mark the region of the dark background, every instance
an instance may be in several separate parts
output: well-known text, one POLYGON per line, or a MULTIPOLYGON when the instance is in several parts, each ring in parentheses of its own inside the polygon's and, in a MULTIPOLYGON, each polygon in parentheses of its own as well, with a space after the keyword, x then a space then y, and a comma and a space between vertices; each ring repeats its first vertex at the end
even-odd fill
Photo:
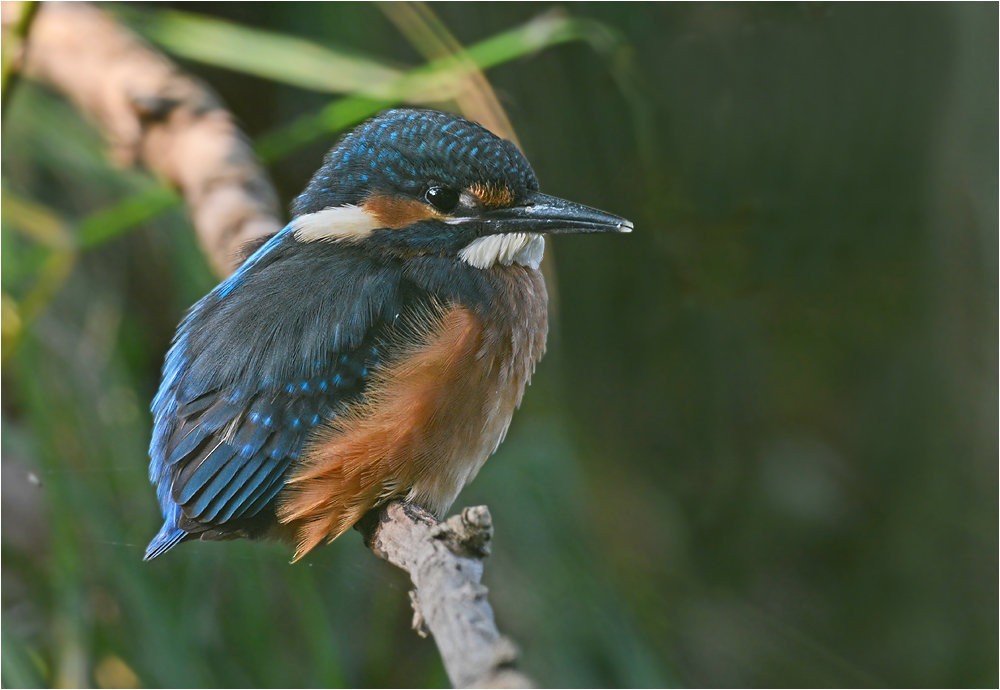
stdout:
MULTIPOLYGON (((994 686, 998 683, 997 396, 998 5, 563 4, 569 15, 594 18, 617 32, 621 46, 610 57, 581 42, 558 45, 488 71, 544 190, 625 216, 636 224, 632 236, 555 239, 551 345, 504 444, 457 504, 488 503, 497 529, 486 577, 500 628, 522 647, 525 669, 545 686, 994 686)), ((169 339, 184 310, 215 284, 180 208, 79 256, 30 321, 24 317, 52 254, 3 218, 3 684, 128 686, 440 686, 447 683, 433 643, 410 632, 406 576, 371 556, 354 531, 291 567, 287 548, 275 544, 193 543, 147 565, 140 556, 161 521, 146 473, 151 401, 169 339)), ((71 225, 156 181, 108 165, 99 136, 53 93, 22 83, 4 117, 3 188, 50 209, 71 225)), ((199 3, 178 8, 292 35, 406 66, 423 60, 376 5, 199 3)), ((255 140, 335 98, 177 57, 217 90, 255 140)), ((431 9, 465 46, 520 25, 552 4, 432 4, 431 9)), ((332 131, 274 161, 270 169, 286 209, 339 134, 332 131)))

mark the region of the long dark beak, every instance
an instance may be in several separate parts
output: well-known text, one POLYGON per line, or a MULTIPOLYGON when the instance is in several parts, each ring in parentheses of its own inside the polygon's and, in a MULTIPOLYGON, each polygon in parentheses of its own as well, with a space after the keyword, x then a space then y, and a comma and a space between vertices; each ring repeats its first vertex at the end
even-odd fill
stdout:
POLYGON ((617 216, 576 203, 536 192, 531 195, 524 205, 488 210, 477 220, 482 223, 486 234, 531 233, 563 234, 576 233, 606 233, 610 232, 627 233, 632 231, 634 225, 629 221, 617 216))

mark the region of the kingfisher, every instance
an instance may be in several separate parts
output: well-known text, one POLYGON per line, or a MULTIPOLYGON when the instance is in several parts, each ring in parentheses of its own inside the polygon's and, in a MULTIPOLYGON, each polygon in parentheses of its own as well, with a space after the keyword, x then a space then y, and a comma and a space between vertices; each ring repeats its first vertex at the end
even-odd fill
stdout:
POLYGON ((149 561, 184 541, 277 538, 294 546, 294 560, 345 532, 368 511, 391 498, 405 499, 441 517, 501 442, 547 342, 547 289, 540 269, 547 233, 631 232, 632 223, 611 214, 540 193, 535 174, 515 144, 451 113, 394 108, 366 121, 334 147, 293 206, 293 219, 283 230, 248 247, 242 266, 190 309, 180 324, 165 360, 160 388, 152 404, 151 474, 165 523, 144 554, 149 561))

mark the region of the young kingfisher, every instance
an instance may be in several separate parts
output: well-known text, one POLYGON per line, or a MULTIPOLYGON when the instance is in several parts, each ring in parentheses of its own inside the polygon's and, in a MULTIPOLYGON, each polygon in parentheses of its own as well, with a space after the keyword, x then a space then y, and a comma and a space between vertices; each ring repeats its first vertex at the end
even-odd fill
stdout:
POLYGON ((294 545, 296 560, 322 542, 334 540, 377 504, 398 496, 442 516, 502 440, 547 341, 547 292, 540 269, 546 233, 630 232, 633 224, 617 216, 539 193, 534 172, 515 145, 464 119, 440 112, 398 109, 387 111, 361 125, 332 150, 294 206, 291 224, 258 245, 238 270, 194 306, 181 323, 165 361, 161 386, 154 400, 150 473, 164 516, 164 526, 146 549, 147 561, 185 540, 277 537, 294 545))

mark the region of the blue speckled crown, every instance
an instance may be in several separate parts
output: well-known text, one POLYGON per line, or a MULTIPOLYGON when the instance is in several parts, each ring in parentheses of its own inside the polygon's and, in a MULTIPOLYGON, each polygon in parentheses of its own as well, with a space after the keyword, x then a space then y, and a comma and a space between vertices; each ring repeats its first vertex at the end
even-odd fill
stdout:
POLYGON ((420 197, 425 189, 436 184, 461 189, 476 183, 507 187, 516 193, 538 190, 537 181, 528 162, 512 142, 499 138, 481 126, 451 114, 428 110, 394 109, 382 113, 358 127, 327 154, 322 166, 293 205, 294 216, 311 213, 333 206, 359 203, 371 190, 420 197))

